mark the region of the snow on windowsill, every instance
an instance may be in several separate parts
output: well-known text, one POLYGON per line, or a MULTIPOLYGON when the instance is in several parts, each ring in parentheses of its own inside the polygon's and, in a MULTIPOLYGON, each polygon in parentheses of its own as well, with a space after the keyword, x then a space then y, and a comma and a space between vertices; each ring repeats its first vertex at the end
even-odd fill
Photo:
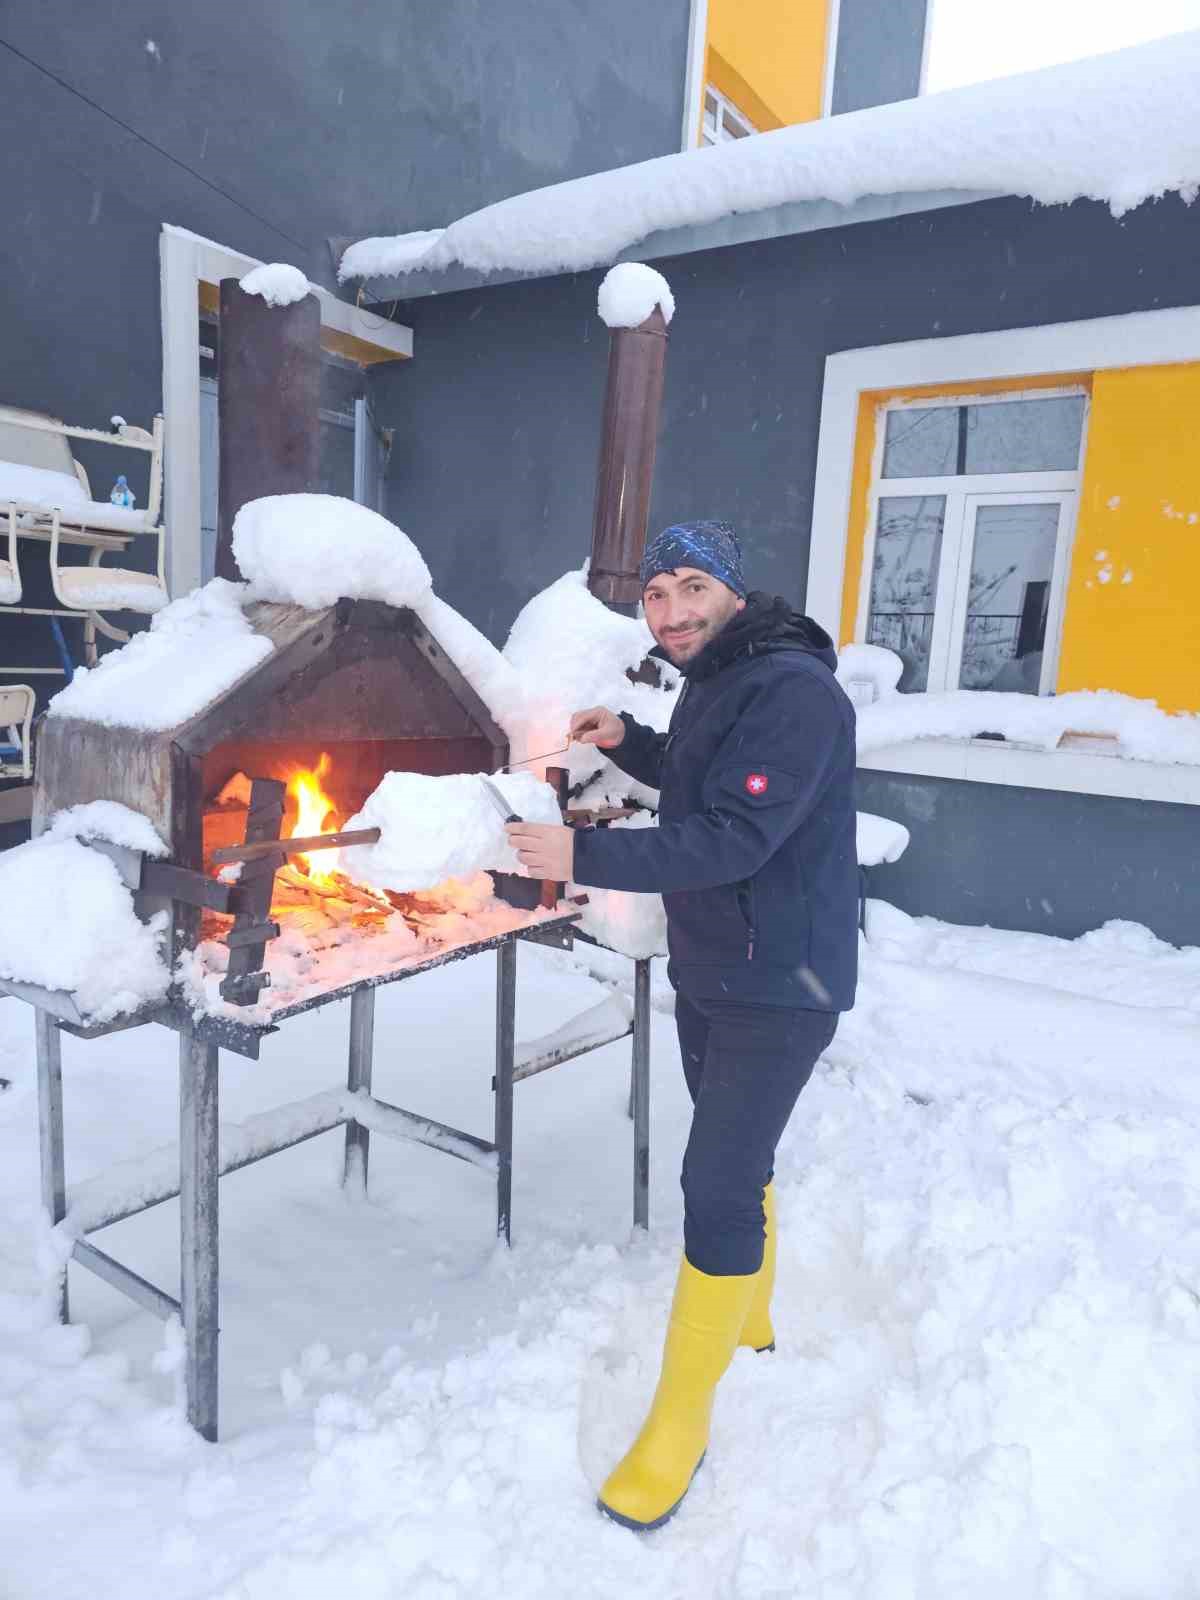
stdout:
POLYGON ((1030 787, 1200 804, 1200 714, 1163 712, 1154 702, 1110 691, 1077 691, 1046 697, 989 691, 958 691, 911 694, 887 689, 876 660, 864 665, 861 646, 846 646, 839 664, 839 678, 856 673, 873 678, 877 699, 858 710, 858 765, 873 769, 1030 787))

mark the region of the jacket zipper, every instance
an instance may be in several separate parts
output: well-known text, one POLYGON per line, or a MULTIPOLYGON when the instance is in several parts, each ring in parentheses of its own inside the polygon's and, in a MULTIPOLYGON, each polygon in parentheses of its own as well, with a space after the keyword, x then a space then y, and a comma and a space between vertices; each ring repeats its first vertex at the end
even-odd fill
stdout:
POLYGON ((736 898, 739 909, 747 928, 747 961, 753 961, 757 931, 756 926, 754 883, 752 879, 744 879, 737 887, 736 898))

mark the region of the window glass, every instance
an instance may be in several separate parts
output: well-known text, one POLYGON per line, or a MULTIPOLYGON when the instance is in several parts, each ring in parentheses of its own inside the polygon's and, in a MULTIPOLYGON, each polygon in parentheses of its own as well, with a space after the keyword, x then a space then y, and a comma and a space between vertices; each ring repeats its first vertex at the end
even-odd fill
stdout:
POLYGON ((965 689, 990 689, 1038 694, 1060 511, 1058 503, 1041 504, 981 505, 976 514, 963 652, 959 686, 965 689))
POLYGON ((899 686, 902 691, 919 692, 927 688, 939 565, 946 504, 944 496, 905 497, 895 496, 879 500, 867 642, 893 650, 905 663, 899 686))
POLYGON ((1007 401, 966 407, 965 473, 970 474, 1039 471, 1074 471, 1078 465, 1084 402, 1082 395, 1032 400, 1007 401))
POLYGON ((942 476, 956 474, 957 468, 959 407, 925 407, 887 411, 882 474, 883 478, 942 476))

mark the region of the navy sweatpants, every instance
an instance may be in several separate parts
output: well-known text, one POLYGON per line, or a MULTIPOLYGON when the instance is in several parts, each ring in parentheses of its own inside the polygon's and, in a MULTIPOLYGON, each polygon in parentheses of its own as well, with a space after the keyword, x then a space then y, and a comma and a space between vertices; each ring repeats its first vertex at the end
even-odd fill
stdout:
POLYGON ((763 1190, 773 1176, 774 1150, 818 1058, 835 1036, 837 1013, 691 999, 676 991, 676 1020, 686 1081, 695 1107, 681 1175, 685 1206, 684 1227, 685 1252, 691 1265, 712 1276, 756 1273, 762 1263, 764 1240, 763 1190))

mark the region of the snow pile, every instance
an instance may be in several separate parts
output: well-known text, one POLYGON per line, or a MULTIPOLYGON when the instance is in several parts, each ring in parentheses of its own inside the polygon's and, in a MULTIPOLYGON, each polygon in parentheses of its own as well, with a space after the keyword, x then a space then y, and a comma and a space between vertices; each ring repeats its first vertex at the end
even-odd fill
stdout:
MULTIPOLYGON (((110 503, 89 500, 83 485, 73 473, 9 462, 0 461, 0 508, 7 517, 7 504, 13 502, 30 509, 25 514, 18 510, 18 524, 25 525, 39 523, 55 509, 60 510, 68 522, 115 531, 142 532, 154 526, 147 510, 114 506, 110 503)), ((88 574, 91 568, 65 568, 69 575, 88 574)))
POLYGON ((14 501, 49 511, 55 508, 68 512, 88 502, 88 497, 79 479, 72 473, 0 460, 0 505, 6 512, 8 503, 14 501))
POLYGON ((166 857, 169 849, 148 819, 143 815, 120 803, 108 800, 98 800, 73 806, 55 814, 40 838, 59 840, 75 839, 81 841, 100 840, 157 858, 166 857))
POLYGON ((701 225, 729 216, 799 202, 830 201, 848 206, 866 196, 954 190, 1011 194, 1060 205, 1084 196, 1107 203, 1118 217, 1149 198, 1176 191, 1191 201, 1200 178, 1200 137, 1192 111, 1200 65, 1200 30, 1091 59, 811 122, 596 174, 509 198, 454 223, 422 250, 407 237, 365 240, 344 253, 340 278, 445 268, 455 262, 480 271, 566 272, 597 266, 656 231, 701 225))
POLYGON ((342 282, 351 277, 370 277, 408 270, 421 266, 429 251, 440 241, 446 230, 439 228, 430 230, 416 230, 403 235, 369 238, 355 243, 346 253, 346 257, 353 255, 354 263, 353 268, 346 267, 344 256, 339 277, 342 282))
POLYGON ((177 726, 201 711, 273 652, 270 640, 255 633, 241 611, 244 586, 217 579, 169 605, 155 616, 149 630, 134 635, 120 650, 105 655, 95 669, 77 668, 72 682, 51 700, 48 715, 82 718, 108 726, 156 730, 177 726))
MULTIPOLYGON (((222 1215, 221 1443, 206 1445, 182 1426, 176 1390, 177 1335, 72 1267, 72 1325, 54 1322, 52 1269, 68 1240, 48 1234, 39 1212, 36 1070, 26 1009, 0 1005, 0 1070, 14 1085, 0 1100, 0 1545, 10 1600, 58 1599, 323 1600, 332 1593, 467 1600, 495 1588, 527 1600, 809 1597, 828 1600, 1188 1600, 1198 1592, 1200 1258, 1195 1026, 1163 1015, 1195 991, 1195 959, 1124 930, 1124 1007, 1063 989, 1089 941, 1045 940, 1036 986, 864 951, 862 995, 801 1098, 775 1162, 780 1224, 775 1357, 738 1352, 717 1394, 710 1452, 675 1522, 646 1541, 603 1521, 594 1494, 637 1430, 654 1387, 680 1242, 679 1161, 691 1116, 670 1017, 653 1014, 654 1112, 649 1235, 629 1246, 628 1038, 517 1091, 513 1253, 496 1248, 492 1176, 411 1145, 372 1144, 370 1205, 346 1205, 337 1133, 243 1172, 222 1215)), ((476 1133, 490 1128, 495 962, 483 958, 377 992, 375 1028, 379 1093, 476 1133)), ((124 1158, 132 1192, 178 1135, 177 1087, 164 1031, 148 1028, 87 1044, 64 1038, 72 1215, 83 1220, 115 1191, 102 1174, 124 1158)), ((222 1070, 222 1149, 249 1154, 282 1125, 303 1133, 343 1105, 344 1007, 293 1020, 250 1070, 222 1070)), ((524 948, 518 1006, 522 1037, 569 1037, 605 997, 571 956, 524 948)), ((163 1205, 99 1241, 154 1282, 171 1287, 179 1260, 177 1207, 163 1205)), ((966 939, 999 970, 1022 935, 921 925, 925 939, 966 939)))
MULTIPOLYGON (((69 835, 72 826, 93 827, 75 814, 60 833, 54 829, 32 841, 0 853, 0 903, 20 912, 0 918, 0 977, 72 994, 81 1015, 99 1024, 163 998, 169 985, 169 972, 161 950, 168 915, 162 911, 144 924, 134 912, 132 895, 111 859, 69 835)), ((151 832, 145 819, 125 814, 151 832)), ((140 836, 142 830, 131 826, 126 837, 140 836)))
POLYGON ((247 503, 236 514, 233 531, 233 552, 239 568, 249 581, 249 597, 319 609, 345 597, 382 601, 398 607, 415 606, 431 589, 430 572, 415 545, 399 528, 371 509, 341 497, 317 494, 289 494, 261 498, 247 503))
MULTIPOLYGON (((645 620, 621 616, 590 594, 586 586, 586 569, 569 572, 529 601, 515 620, 502 654, 528 686, 523 726, 513 738, 513 760, 566 745, 570 714, 597 704, 628 712, 642 723, 665 732, 673 705, 679 676, 667 662, 658 663, 667 690, 630 682, 626 672, 638 670, 655 643, 645 620)), ((554 761, 568 768, 573 783, 587 783, 585 803, 592 804, 633 796, 653 805, 658 793, 627 778, 595 746, 575 745, 554 761)))
MULTIPOLYGON (((586 894, 588 901, 582 912, 581 929, 600 943, 635 959, 667 954, 667 936, 665 908, 661 895, 625 892, 586 886, 572 886, 572 892, 586 894)), ((644 828, 656 825, 656 818, 648 811, 639 811, 629 818, 616 820, 610 826, 614 828, 644 828)))
MULTIPOLYGON (((380 827, 381 837, 377 844, 348 847, 340 852, 340 868, 353 878, 376 887, 401 892, 426 888, 448 878, 465 878, 485 869, 524 872, 506 839, 503 819, 477 775, 428 776, 412 772, 390 772, 368 798, 361 811, 346 821, 345 829, 380 827)), ((529 773, 502 774, 490 779, 510 803, 512 811, 529 822, 558 823, 561 817, 553 789, 529 773)))
MULTIPOLYGON (((567 573, 527 603, 515 621, 503 653, 526 687, 520 722, 510 728, 514 761, 566 745, 571 713, 597 704, 630 713, 636 720, 661 732, 666 730, 681 680, 668 662, 656 662, 664 687, 631 682, 626 673, 640 669, 655 641, 645 621, 612 612, 586 589, 586 569, 567 573)), ((660 896, 588 888, 583 930, 613 948, 635 958, 666 952, 665 915, 660 896)), ((632 799, 655 808, 658 791, 629 778, 595 746, 573 744, 553 761, 568 768, 577 806, 604 806, 632 799)), ((639 813, 624 825, 653 826, 649 813, 639 813)))
POLYGON ((296 267, 281 263, 259 265, 240 280, 239 286, 245 293, 263 298, 269 306, 282 307, 302 301, 310 292, 310 286, 304 274, 296 267))
POLYGON ((158 580, 157 575, 136 570, 89 566, 59 568, 59 590, 67 604, 82 610, 97 609, 129 609, 141 614, 152 615, 165 608, 170 601, 167 593, 158 580))
POLYGON ((838 654, 836 678, 856 707, 863 707, 894 692, 903 673, 903 661, 896 653, 883 647, 869 644, 850 643, 841 647, 838 654))
POLYGON ((648 319, 656 308, 661 309, 665 321, 669 326, 675 310, 675 302, 667 280, 657 271, 641 263, 624 263, 614 266, 606 275, 598 290, 598 314, 609 328, 636 328, 648 319))
POLYGON ((931 969, 947 968, 1034 985, 1049 983, 1063 992, 1158 1013, 1164 1020, 1200 1025, 1200 946, 1177 948, 1157 938, 1146 926, 1116 918, 1072 941, 1036 933, 949 924, 930 917, 912 917, 886 902, 873 899, 867 901, 867 930, 872 949, 886 957, 931 969))
POLYGON ((871 866, 898 861, 907 848, 910 841, 910 831, 898 822, 873 814, 860 811, 856 813, 856 839, 858 863, 862 866, 871 866))
POLYGON ((1008 740, 1052 751, 1066 732, 1116 735, 1119 756, 1141 761, 1200 766, 1200 713, 1166 714, 1153 703, 1110 691, 1077 691, 1051 697, 1012 693, 958 690, 938 693, 892 694, 857 711, 857 745, 859 757, 906 741, 929 738, 967 739, 983 733, 1000 733, 1008 740))
POLYGON ((518 734, 529 694, 524 680, 491 642, 465 618, 430 590, 414 607, 421 620, 483 701, 495 721, 512 737, 518 734))

